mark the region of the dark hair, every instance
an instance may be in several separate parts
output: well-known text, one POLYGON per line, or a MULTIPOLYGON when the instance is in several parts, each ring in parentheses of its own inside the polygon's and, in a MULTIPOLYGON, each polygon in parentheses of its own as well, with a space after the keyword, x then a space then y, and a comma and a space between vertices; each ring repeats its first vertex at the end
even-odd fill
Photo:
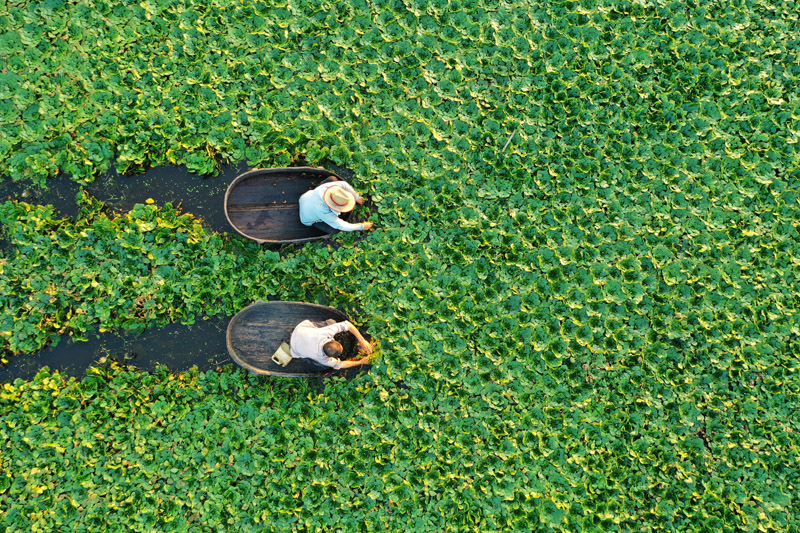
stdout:
POLYGON ((333 340, 328 342, 323 345, 323 350, 325 354, 329 357, 336 358, 340 358, 343 352, 343 346, 337 341, 333 340))

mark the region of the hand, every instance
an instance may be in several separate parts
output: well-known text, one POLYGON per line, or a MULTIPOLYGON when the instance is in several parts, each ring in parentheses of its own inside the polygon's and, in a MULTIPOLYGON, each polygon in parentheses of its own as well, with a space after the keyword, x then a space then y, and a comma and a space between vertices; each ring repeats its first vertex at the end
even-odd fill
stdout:
POLYGON ((365 203, 365 199, 362 197, 358 197, 360 198, 355 201, 360 205, 363 205, 365 203))
POLYGON ((363 228, 364 230, 368 230, 372 229, 374 225, 372 222, 368 221, 367 221, 363 223, 363 228))
POLYGON ((359 364, 369 364, 370 362, 370 358, 368 357, 363 357, 356 362, 359 364))
POLYGON ((371 354, 373 353, 373 349, 371 345, 369 343, 365 342, 366 343, 362 344, 362 348, 367 354, 371 354))

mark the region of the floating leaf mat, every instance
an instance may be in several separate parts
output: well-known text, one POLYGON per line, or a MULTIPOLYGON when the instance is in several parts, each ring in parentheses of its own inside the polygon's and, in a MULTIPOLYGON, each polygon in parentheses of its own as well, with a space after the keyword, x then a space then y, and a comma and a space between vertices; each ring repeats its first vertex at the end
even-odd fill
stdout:
POLYGON ((0 522, 10 530, 43 531, 62 529, 285 531, 798 531, 800 348, 800 202, 800 60, 799 8, 793 2, 418 1, 100 2, 4 2, 0 17, 0 175, 39 183, 61 172, 85 181, 111 167, 130 172, 171 162, 210 175, 226 160, 264 167, 330 162, 354 170, 354 186, 371 200, 377 232, 337 236, 332 243, 270 249, 212 233, 174 207, 157 203, 114 215, 87 198, 80 217, 60 220, 48 207, 9 201, 0 210, 7 247, 0 258, 0 341, 5 354, 34 349, 62 335, 85 335, 94 328, 139 327, 235 310, 259 298, 317 302, 342 308, 381 343, 382 354, 369 374, 349 383, 331 381, 321 395, 313 384, 253 378, 238 371, 181 374, 97 371, 78 382, 47 373, 0 389, 0 522))

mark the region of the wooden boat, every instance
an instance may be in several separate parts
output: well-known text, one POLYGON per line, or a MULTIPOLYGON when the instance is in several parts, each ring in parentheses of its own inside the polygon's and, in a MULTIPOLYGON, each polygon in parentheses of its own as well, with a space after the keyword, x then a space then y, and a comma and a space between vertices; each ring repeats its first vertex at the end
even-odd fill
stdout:
MULTIPOLYGON (((334 173, 322 168, 308 167, 288 167, 286 168, 256 169, 243 173, 235 178, 226 191, 224 205, 226 218, 236 231, 246 237, 262 243, 294 243, 305 242, 328 237, 327 233, 302 224, 299 217, 299 199, 302 194, 316 187, 323 181, 331 176, 339 177, 334 173)), ((349 220, 351 212, 340 215, 343 220, 349 220)))
MULTIPOLYGON (((338 322, 349 319, 346 315, 337 309, 320 305, 296 302, 275 301, 271 302, 257 301, 239 312, 231 320, 227 329, 227 345, 229 353, 234 361, 244 368, 254 373, 268 375, 294 377, 315 377, 332 375, 345 371, 336 369, 322 370, 307 360, 295 358, 287 366, 283 367, 272 361, 271 357, 283 341, 288 343, 295 326, 304 320, 321 321, 332 319, 338 322)), ((358 342, 351 333, 347 332, 335 336, 345 349, 341 359, 349 359, 358 352, 358 342)))

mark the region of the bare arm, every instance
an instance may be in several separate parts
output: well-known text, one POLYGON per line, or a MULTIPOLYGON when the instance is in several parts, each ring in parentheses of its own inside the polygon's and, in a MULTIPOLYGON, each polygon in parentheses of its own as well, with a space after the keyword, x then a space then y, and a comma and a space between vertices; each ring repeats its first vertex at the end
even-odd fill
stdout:
POLYGON ((359 343, 361 347, 367 354, 371 354, 373 352, 373 348, 371 346, 360 333, 354 325, 350 324, 349 331, 355 336, 359 343))
POLYGON ((369 363, 369 357, 364 357, 358 360, 342 361, 339 368, 344 369, 369 363))

